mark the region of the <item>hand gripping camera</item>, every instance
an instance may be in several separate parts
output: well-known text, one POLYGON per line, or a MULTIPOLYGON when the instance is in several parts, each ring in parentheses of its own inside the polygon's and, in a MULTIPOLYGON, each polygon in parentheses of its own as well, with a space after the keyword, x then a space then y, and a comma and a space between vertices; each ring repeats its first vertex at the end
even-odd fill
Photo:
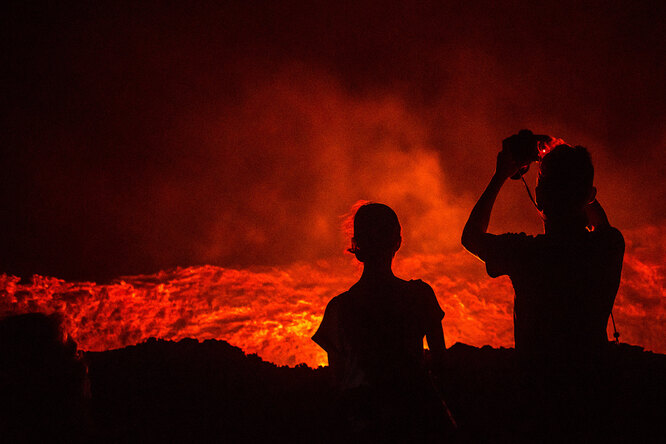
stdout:
POLYGON ((547 135, 538 135, 534 134, 529 130, 522 130, 517 134, 513 135, 503 140, 501 149, 509 151, 513 160, 522 166, 517 173, 510 177, 515 180, 520 179, 529 169, 531 162, 535 161, 539 161, 551 150, 558 145, 564 143, 561 139, 557 139, 547 135))

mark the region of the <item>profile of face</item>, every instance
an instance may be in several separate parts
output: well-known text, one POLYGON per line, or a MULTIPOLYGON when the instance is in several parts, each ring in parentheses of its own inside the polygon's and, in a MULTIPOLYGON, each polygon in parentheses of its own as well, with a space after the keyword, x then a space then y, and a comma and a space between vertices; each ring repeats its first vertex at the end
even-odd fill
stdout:
POLYGON ((396 213, 386 205, 378 203, 369 203, 361 206, 354 215, 352 246, 349 251, 354 254, 360 262, 375 261, 393 257, 401 245, 401 228, 396 213))
POLYGON ((583 146, 577 146, 559 145, 546 155, 541 162, 539 170, 537 186, 535 190, 537 206, 547 219, 560 219, 580 213, 584 207, 596 198, 596 190, 593 185, 594 170, 589 153, 583 146))

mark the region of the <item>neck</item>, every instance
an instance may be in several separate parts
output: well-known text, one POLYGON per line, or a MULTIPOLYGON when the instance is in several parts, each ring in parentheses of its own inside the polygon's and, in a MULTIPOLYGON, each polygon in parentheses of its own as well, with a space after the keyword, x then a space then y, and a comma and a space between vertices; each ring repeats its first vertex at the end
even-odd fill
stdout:
POLYGON ((386 281, 395 278, 394 274, 391 267, 392 257, 387 259, 365 262, 362 275, 359 281, 367 282, 386 281))

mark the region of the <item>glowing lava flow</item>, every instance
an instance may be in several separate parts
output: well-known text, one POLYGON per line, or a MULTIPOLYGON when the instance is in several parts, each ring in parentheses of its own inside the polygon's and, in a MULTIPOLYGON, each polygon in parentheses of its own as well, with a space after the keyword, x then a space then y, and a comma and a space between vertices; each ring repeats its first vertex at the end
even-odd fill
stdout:
POLYGON ((296 266, 288 270, 249 271, 226 269, 210 266, 179 269, 148 276, 132 276, 107 285, 97 285, 93 283, 69 283, 58 279, 34 276, 31 285, 20 285, 16 277, 2 276, 0 283, 2 290, 2 308, 3 312, 58 311, 65 315, 66 328, 84 350, 106 350, 137 343, 151 337, 179 340, 187 336, 201 339, 220 338, 240 347, 249 353, 258 353, 265 359, 281 364, 296 364, 302 361, 314 366, 325 363, 325 354, 309 343, 309 337, 318 324, 323 307, 332 287, 341 286, 338 282, 330 280, 324 271, 296 266))
MULTIPOLYGON (((107 350, 141 342, 150 337, 176 340, 187 337, 201 339, 221 339, 279 365, 294 365, 302 362, 314 366, 327 364, 326 354, 309 339, 318 326, 328 299, 350 287, 359 271, 346 258, 314 264, 295 264, 288 267, 258 270, 236 270, 210 266, 180 268, 155 274, 126 277, 105 285, 66 282, 55 278, 34 276, 31 283, 24 284, 15 276, 0 275, 0 310, 3 314, 35 311, 63 313, 67 330, 83 350, 107 350)), ((468 254, 462 251, 451 255, 418 255, 397 259, 396 270, 399 276, 421 278, 432 285, 445 312, 444 329, 448 346, 458 341, 474 345, 513 346, 512 315, 513 292, 508 277, 492 280, 485 276, 484 267, 468 254)), ((664 272, 656 254, 640 249, 640 237, 633 233, 635 240, 628 241, 628 247, 636 246, 636 251, 626 256, 622 282, 614 310, 622 340, 661 353, 666 353, 664 272)))

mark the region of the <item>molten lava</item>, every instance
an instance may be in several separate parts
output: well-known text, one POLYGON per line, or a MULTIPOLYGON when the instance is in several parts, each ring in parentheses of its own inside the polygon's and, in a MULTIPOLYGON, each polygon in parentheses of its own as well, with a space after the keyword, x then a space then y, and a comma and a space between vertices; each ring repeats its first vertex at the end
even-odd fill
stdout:
MULTIPOLYGON (((31 283, 22 283, 16 276, 0 275, 0 309, 4 314, 34 311, 60 312, 64 315, 66 327, 81 349, 95 351, 117 348, 141 342, 150 337, 178 340, 187 337, 201 339, 221 339, 279 365, 294 365, 302 362, 314 366, 327 364, 326 355, 310 338, 320 322, 327 301, 354 283, 359 270, 347 258, 308 264, 295 264, 281 268, 236 270, 210 266, 180 268, 155 274, 124 277, 104 286, 89 282, 68 282, 55 278, 34 275, 31 283)), ((512 310, 513 291, 508 277, 492 280, 486 276, 483 265, 465 251, 453 254, 398 256, 395 267, 397 274, 406 278, 419 277, 431 284, 446 315, 443 322, 448 346, 458 341, 478 346, 485 345, 509 347, 513 345, 512 310)), ((655 259, 660 255, 641 247, 640 234, 631 232, 628 238, 623 277, 614 312, 622 340, 663 354, 666 349, 663 265, 655 259)))

